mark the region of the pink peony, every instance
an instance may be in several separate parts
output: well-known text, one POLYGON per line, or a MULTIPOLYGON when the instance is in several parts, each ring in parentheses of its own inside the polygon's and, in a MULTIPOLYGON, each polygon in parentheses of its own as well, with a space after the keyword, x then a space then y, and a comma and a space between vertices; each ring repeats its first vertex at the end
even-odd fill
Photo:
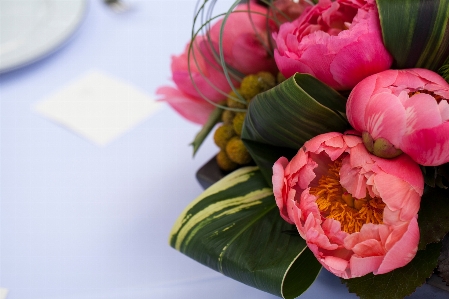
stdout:
POLYGON ((406 70, 388 70, 371 76, 360 82, 352 91, 347 102, 347 112, 348 120, 355 129, 364 133, 364 140, 368 150, 373 152, 377 155, 382 156, 382 151, 377 152, 378 147, 382 150, 382 144, 385 148, 394 150, 399 149, 406 153, 417 163, 428 166, 434 166, 449 162, 449 84, 439 75, 429 70, 423 69, 410 69, 406 70))
POLYGON ((387 51, 383 44, 377 8, 374 0, 320 0, 318 4, 291 23, 285 23, 280 26, 279 32, 273 35, 276 43, 275 57, 278 68, 286 78, 297 72, 310 74, 332 87, 339 90, 348 90, 355 86, 359 81, 368 76, 387 69, 392 65, 392 57, 387 51))
MULTIPOLYGON (((211 27, 206 36, 196 36, 189 57, 189 43, 186 47, 184 53, 178 56, 173 56, 171 67, 173 80, 177 86, 178 92, 174 92, 173 88, 164 87, 157 89, 157 94, 183 116, 189 120, 201 124, 205 122, 214 106, 205 99, 216 103, 226 99, 226 94, 232 90, 217 57, 219 52, 220 32, 223 20, 220 20, 211 27), (200 109, 198 105, 203 105, 200 109)), ((251 2, 250 9, 252 13, 248 13, 248 4, 239 4, 226 21, 223 37, 223 51, 225 60, 229 68, 244 75, 252 74, 262 71, 276 72, 276 64, 268 52, 267 13, 267 8, 251 2)), ((233 85, 238 87, 239 83, 235 76, 230 75, 233 85)))
MULTIPOLYGON (((205 97, 211 101, 217 103, 225 99, 226 93, 232 90, 220 66, 216 61, 209 43, 205 37, 200 36, 195 39, 194 44, 190 53, 190 75, 189 70, 188 57, 190 44, 186 45, 185 52, 178 56, 173 56, 171 66, 172 74, 172 78, 178 89, 165 86, 159 88, 156 92, 165 101, 175 110, 185 118, 193 122, 200 124, 204 124, 207 120, 214 107, 211 103, 207 102, 203 97, 205 97)), ((234 81, 235 85, 238 82, 234 81)))
MULTIPOLYGON (((226 62, 229 66, 246 75, 250 74, 254 74, 261 71, 268 71, 274 73, 277 71, 276 63, 270 52, 268 40, 270 36, 269 32, 277 30, 273 22, 267 22, 268 9, 263 6, 252 3, 249 8, 247 4, 239 4, 226 21, 222 41, 224 57, 226 62), (250 8, 250 13, 247 12, 250 8)), ((214 44, 217 54, 219 50, 220 32, 223 20, 219 20, 216 24, 213 25, 210 31, 210 37, 214 44)))
POLYGON ((273 188, 276 201, 282 217, 290 223, 295 224, 300 234, 306 241, 308 246, 322 265, 331 272, 338 276, 346 279, 365 275, 369 273, 382 274, 403 266, 410 262, 416 254, 419 237, 417 215, 424 186, 422 174, 418 165, 405 155, 392 159, 382 159, 368 153, 364 146, 360 137, 338 133, 326 133, 307 141, 290 162, 282 156, 273 166, 273 188))

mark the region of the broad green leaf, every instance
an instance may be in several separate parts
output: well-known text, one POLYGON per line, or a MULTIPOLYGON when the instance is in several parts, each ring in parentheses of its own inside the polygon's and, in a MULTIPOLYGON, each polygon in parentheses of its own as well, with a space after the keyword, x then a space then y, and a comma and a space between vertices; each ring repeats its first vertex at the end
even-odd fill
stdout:
POLYGON ((209 116, 209 117, 207 121, 203 126, 203 127, 200 131, 195 137, 194 141, 190 144, 193 146, 193 155, 195 155, 197 151, 203 142, 214 127, 215 125, 221 121, 221 118, 223 110, 219 107, 216 107, 209 116))
POLYGON ((436 71, 441 67, 449 56, 449 30, 448 26, 449 18, 449 1, 441 0, 430 1, 424 0, 377 0, 377 3, 385 46, 394 58, 394 63, 393 68, 410 68, 417 67, 430 69, 436 71))
POLYGON ((272 171, 272 167, 275 161, 281 157, 285 157, 290 160, 297 152, 297 150, 286 148, 278 147, 271 145, 256 143, 258 142, 248 140, 244 140, 244 144, 250 153, 253 158, 256 157, 256 161, 259 167, 261 172, 270 186, 272 186, 271 178, 273 173, 272 171))
POLYGON ((403 298, 414 292, 416 288, 425 283, 426 279, 430 277, 437 265, 437 261, 440 254, 441 243, 436 244, 429 244, 425 250, 418 251, 414 259, 407 265, 385 274, 379 275, 368 274, 362 277, 345 280, 342 280, 347 286, 350 292, 355 293, 362 299, 394 299, 403 298))
POLYGON ((262 175, 257 167, 244 167, 230 174, 209 188, 186 208, 175 223, 170 236, 170 245, 188 256, 205 265, 230 277, 248 285, 284 298, 295 298, 305 291, 314 281, 320 270, 321 266, 307 247, 305 242, 300 236, 282 233, 295 228, 280 217, 271 189, 264 180, 262 175))
POLYGON ((418 220, 420 231, 420 238, 419 249, 424 249, 428 243, 433 243, 440 242, 449 230, 449 189, 433 188, 427 188, 426 191, 422 196, 420 208, 418 215, 418 220))
POLYGON ((242 139, 256 163, 261 169, 267 181, 271 182, 271 167, 276 160, 286 152, 290 155, 296 151, 308 140, 320 134, 330 132, 343 132, 350 127, 344 115, 346 99, 337 92, 317 79, 307 74, 296 74, 273 88, 256 96, 251 102, 246 116, 242 133, 242 139))

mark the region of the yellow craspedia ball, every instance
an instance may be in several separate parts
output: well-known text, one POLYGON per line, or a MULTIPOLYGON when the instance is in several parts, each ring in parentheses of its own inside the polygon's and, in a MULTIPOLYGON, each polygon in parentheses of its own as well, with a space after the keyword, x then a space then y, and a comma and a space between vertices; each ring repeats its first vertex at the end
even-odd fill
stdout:
POLYGON ((248 101, 249 101, 255 96, 260 93, 270 89, 276 85, 276 79, 271 73, 267 72, 258 72, 260 73, 249 75, 244 77, 241 83, 240 90, 241 95, 248 101))
POLYGON ((232 125, 230 124, 224 124, 217 128, 214 134, 214 141, 215 143, 219 148, 224 150, 229 140, 236 135, 236 134, 232 125))
POLYGON ((238 137, 236 136, 232 138, 231 138, 227 144, 226 147, 226 153, 230 159, 236 163, 243 165, 249 163, 253 160, 252 159, 249 153, 245 147, 242 140, 238 137))
POLYGON ((236 134, 240 136, 242 132, 243 125, 246 114, 245 112, 241 113, 236 113, 232 123, 233 125, 234 130, 236 133, 236 134))
MULTIPOLYGON (((245 109, 247 108, 246 104, 237 101, 234 99, 238 99, 238 97, 234 91, 231 91, 227 99, 227 106, 231 108, 236 108, 245 109)), ((240 92, 238 89, 237 91, 240 93, 240 92)))
POLYGON ((222 114, 222 120, 224 124, 232 124, 234 118, 236 113, 234 111, 228 110, 224 110, 222 114))
POLYGON ((219 167, 221 169, 224 171, 231 171, 237 169, 239 165, 230 159, 224 150, 221 150, 216 156, 216 160, 219 167))

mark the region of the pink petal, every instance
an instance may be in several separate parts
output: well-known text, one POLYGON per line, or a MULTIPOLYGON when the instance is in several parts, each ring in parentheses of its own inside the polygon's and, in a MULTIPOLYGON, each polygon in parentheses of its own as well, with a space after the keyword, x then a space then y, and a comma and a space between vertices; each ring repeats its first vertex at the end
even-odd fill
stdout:
POLYGON ((410 188, 409 184, 401 179, 385 173, 379 173, 374 178, 375 184, 382 200, 392 211, 401 210, 401 214, 400 217, 401 221, 408 221, 416 215, 420 207, 420 196, 414 189, 410 188))
MULTIPOLYGON (((317 42, 315 41, 310 41, 310 43, 301 55, 299 60, 308 66, 312 70, 311 74, 317 78, 321 81, 333 88, 337 89, 341 89, 339 85, 332 76, 330 70, 330 66, 335 57, 335 54, 330 53, 326 45, 318 44, 312 44, 317 42)), ((308 37, 309 38, 313 35, 317 34, 319 32, 310 34, 308 37)), ((306 72, 301 70, 298 72, 306 72)), ((308 41, 303 41, 304 44, 308 41)))
POLYGON ((446 89, 449 89, 449 84, 445 80, 445 79, 436 73, 427 69, 418 68, 414 68, 409 70, 408 71, 426 80, 437 84, 441 86, 446 89))
POLYGON ((397 268, 402 267, 409 263, 413 259, 416 254, 418 246, 419 238, 419 229, 418 224, 416 218, 412 218, 408 225, 407 230, 403 235, 391 248, 387 253, 382 263, 379 267, 377 271, 373 272, 375 274, 383 274, 391 271, 397 268))
POLYGON ((376 157, 372 157, 376 164, 382 171, 395 177, 399 178, 404 181, 411 185, 417 193, 421 196, 423 192, 424 186, 424 181, 422 173, 420 168, 418 164, 414 162, 411 158, 406 155, 400 155, 399 157, 392 159, 384 159, 376 157))
POLYGON ((442 100, 438 105, 440 111, 441 119, 442 117, 442 122, 448 121, 449 119, 449 104, 446 100, 442 100))
POLYGON ((305 73, 312 74, 312 70, 309 66, 302 62, 288 57, 279 55, 279 54, 278 50, 275 50, 274 55, 276 62, 277 65, 281 73, 287 78, 291 77, 292 76, 297 72, 301 73, 305 73))
POLYGON ((276 203, 280 211, 282 218, 293 225, 293 221, 288 217, 287 207, 285 202, 286 198, 284 198, 285 183, 284 174, 284 168, 288 165, 288 160, 284 157, 282 157, 277 160, 273 166, 273 174, 272 178, 273 188, 273 193, 275 197, 276 203))
POLYGON ((415 161, 420 164, 426 166, 437 166, 449 162, 449 121, 433 128, 425 129, 416 131, 409 135, 405 136, 402 141, 401 149, 415 161))
POLYGON ((375 90, 377 91, 374 93, 378 93, 377 90, 382 90, 389 86, 397 84, 396 83, 396 81, 399 75, 399 70, 395 70, 389 69, 375 75, 376 81, 375 90))
MULTIPOLYGON (((304 147, 306 151, 315 153, 317 154, 324 150, 323 144, 327 143, 328 142, 333 142, 331 140, 337 137, 338 139, 338 137, 342 138, 342 134, 337 132, 331 132, 329 133, 321 134, 315 137, 308 141, 304 144, 304 147)), ((341 144, 336 138, 333 143, 336 144, 341 144)), ((328 144, 332 145, 332 143, 328 144)))
POLYGON ((405 118, 406 112, 404 108, 394 95, 385 93, 374 95, 369 101, 365 111, 365 117, 366 129, 371 135, 375 139, 382 137, 386 139, 397 147, 399 147, 401 139, 405 131, 406 120, 405 118), (388 110, 384 108, 388 106, 388 110))
POLYGON ((359 36, 357 40, 349 44, 340 50, 335 57, 330 66, 330 71, 335 79, 343 89, 349 89, 359 83, 362 79, 387 69, 391 66, 393 60, 391 56, 385 48, 381 40, 381 36, 376 32, 359 36))
POLYGON ((422 80, 424 79, 420 74, 424 74, 424 72, 422 72, 418 69, 406 69, 404 70, 398 70, 398 75, 396 80, 394 84, 396 86, 405 86, 411 89, 415 89, 422 88, 427 82, 427 80, 422 80))
POLYGON ((360 277, 365 275, 369 273, 376 272, 379 267, 381 264, 384 258, 383 256, 375 256, 359 257, 355 255, 353 255, 350 260, 350 264, 351 278, 360 277))
POLYGON ((370 76, 360 82, 354 87, 349 96, 346 106, 348 120, 354 129, 360 132, 366 131, 365 116, 365 112, 367 104, 369 100, 373 93, 375 87, 376 81, 377 76, 370 76))
POLYGON ((379 241, 380 240, 373 239, 369 239, 355 245, 355 246, 351 248, 354 252, 356 255, 365 257, 368 256, 380 256, 385 254, 385 250, 384 249, 379 241))
POLYGON ((442 123, 441 115, 439 107, 434 97, 427 94, 421 93, 413 95, 408 101, 406 101, 404 106, 406 111, 406 130, 405 134, 409 134, 416 130, 427 128, 431 128, 437 126, 442 123))
MULTIPOLYGON (((353 197, 358 198, 362 198, 366 197, 366 179, 364 175, 360 173, 360 169, 351 166, 350 157, 346 157, 343 161, 342 166, 340 170, 340 183, 353 197)), ((353 157, 353 155, 350 156, 353 157)))
POLYGON ((322 224, 322 227, 324 232, 328 237, 330 241, 331 242, 335 244, 342 245, 344 244, 345 239, 349 234, 341 230, 341 223, 331 218, 327 218, 322 224))
POLYGON ((171 87, 160 87, 156 92, 157 95, 162 96, 159 100, 167 102, 168 104, 182 116, 188 120, 200 124, 204 124, 215 107, 206 101, 202 99, 198 99, 187 95, 176 89, 171 87))
POLYGON ((348 266, 349 262, 347 260, 343 259, 333 256, 326 256, 323 261, 324 264, 326 264, 329 270, 329 271, 333 272, 337 272, 337 273, 345 271, 348 266))
POLYGON ((233 61, 232 65, 238 69, 243 70, 248 74, 254 74, 261 71, 267 71, 274 72, 277 70, 274 59, 268 54, 264 46, 260 41, 257 35, 253 33, 245 33, 247 34, 242 34, 235 39, 234 42, 232 51, 233 61))

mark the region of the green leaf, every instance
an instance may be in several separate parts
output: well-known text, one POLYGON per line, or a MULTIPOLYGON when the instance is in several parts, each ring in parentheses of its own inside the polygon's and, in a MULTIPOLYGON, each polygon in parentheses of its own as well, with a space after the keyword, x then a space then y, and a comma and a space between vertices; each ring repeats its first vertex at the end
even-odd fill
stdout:
POLYGON ((305 291, 314 281, 320 270, 321 266, 307 247, 305 242, 300 236, 282 233, 295 228, 280 217, 271 189, 264 180, 262 175, 257 167, 244 167, 230 174, 209 188, 186 208, 175 223, 170 236, 170 245, 195 260, 225 275, 248 285, 284 298, 295 298, 305 291))
POLYGON ((449 18, 449 1, 439 0, 432 1, 422 0, 377 0, 377 3, 385 46, 394 58, 394 63, 393 68, 410 68, 417 67, 430 69, 436 71, 442 66, 449 56, 449 30, 448 26, 449 18))
POLYGON ((279 147, 271 145, 263 144, 248 140, 243 140, 246 147, 252 157, 256 157, 256 160, 261 172, 269 186, 272 186, 272 182, 271 179, 273 174, 272 169, 274 162, 282 156, 289 159, 293 158, 297 151, 292 149, 279 147))
POLYGON ((437 265, 437 261, 440 254, 441 243, 436 244, 429 244, 425 250, 418 251, 415 257, 410 263, 403 267, 382 275, 377 275, 369 274, 362 277, 345 280, 341 281, 347 285, 350 292, 355 293, 362 299, 396 299, 403 298, 414 292, 417 287, 425 283, 426 278, 429 278, 437 265))
POLYGON ((433 243, 440 242, 449 230, 449 215, 447 211, 449 211, 449 189, 433 188, 427 188, 421 199, 420 209, 418 215, 418 220, 420 231, 420 236, 419 249, 424 249, 428 243, 433 243))
POLYGON ((330 132, 343 132, 350 127, 344 115, 346 99, 337 92, 317 79, 307 74, 296 74, 273 88, 256 96, 250 103, 242 131, 242 139, 256 163, 261 169, 267 181, 271 182, 271 167, 276 160, 286 153, 291 156, 308 140, 320 134, 330 132))
POLYGON ((190 144, 193 146, 193 155, 195 155, 197 151, 203 142, 214 127, 215 125, 221 121, 221 118, 223 110, 219 107, 216 107, 209 116, 209 117, 207 121, 203 126, 203 127, 200 131, 195 137, 194 141, 190 144))

